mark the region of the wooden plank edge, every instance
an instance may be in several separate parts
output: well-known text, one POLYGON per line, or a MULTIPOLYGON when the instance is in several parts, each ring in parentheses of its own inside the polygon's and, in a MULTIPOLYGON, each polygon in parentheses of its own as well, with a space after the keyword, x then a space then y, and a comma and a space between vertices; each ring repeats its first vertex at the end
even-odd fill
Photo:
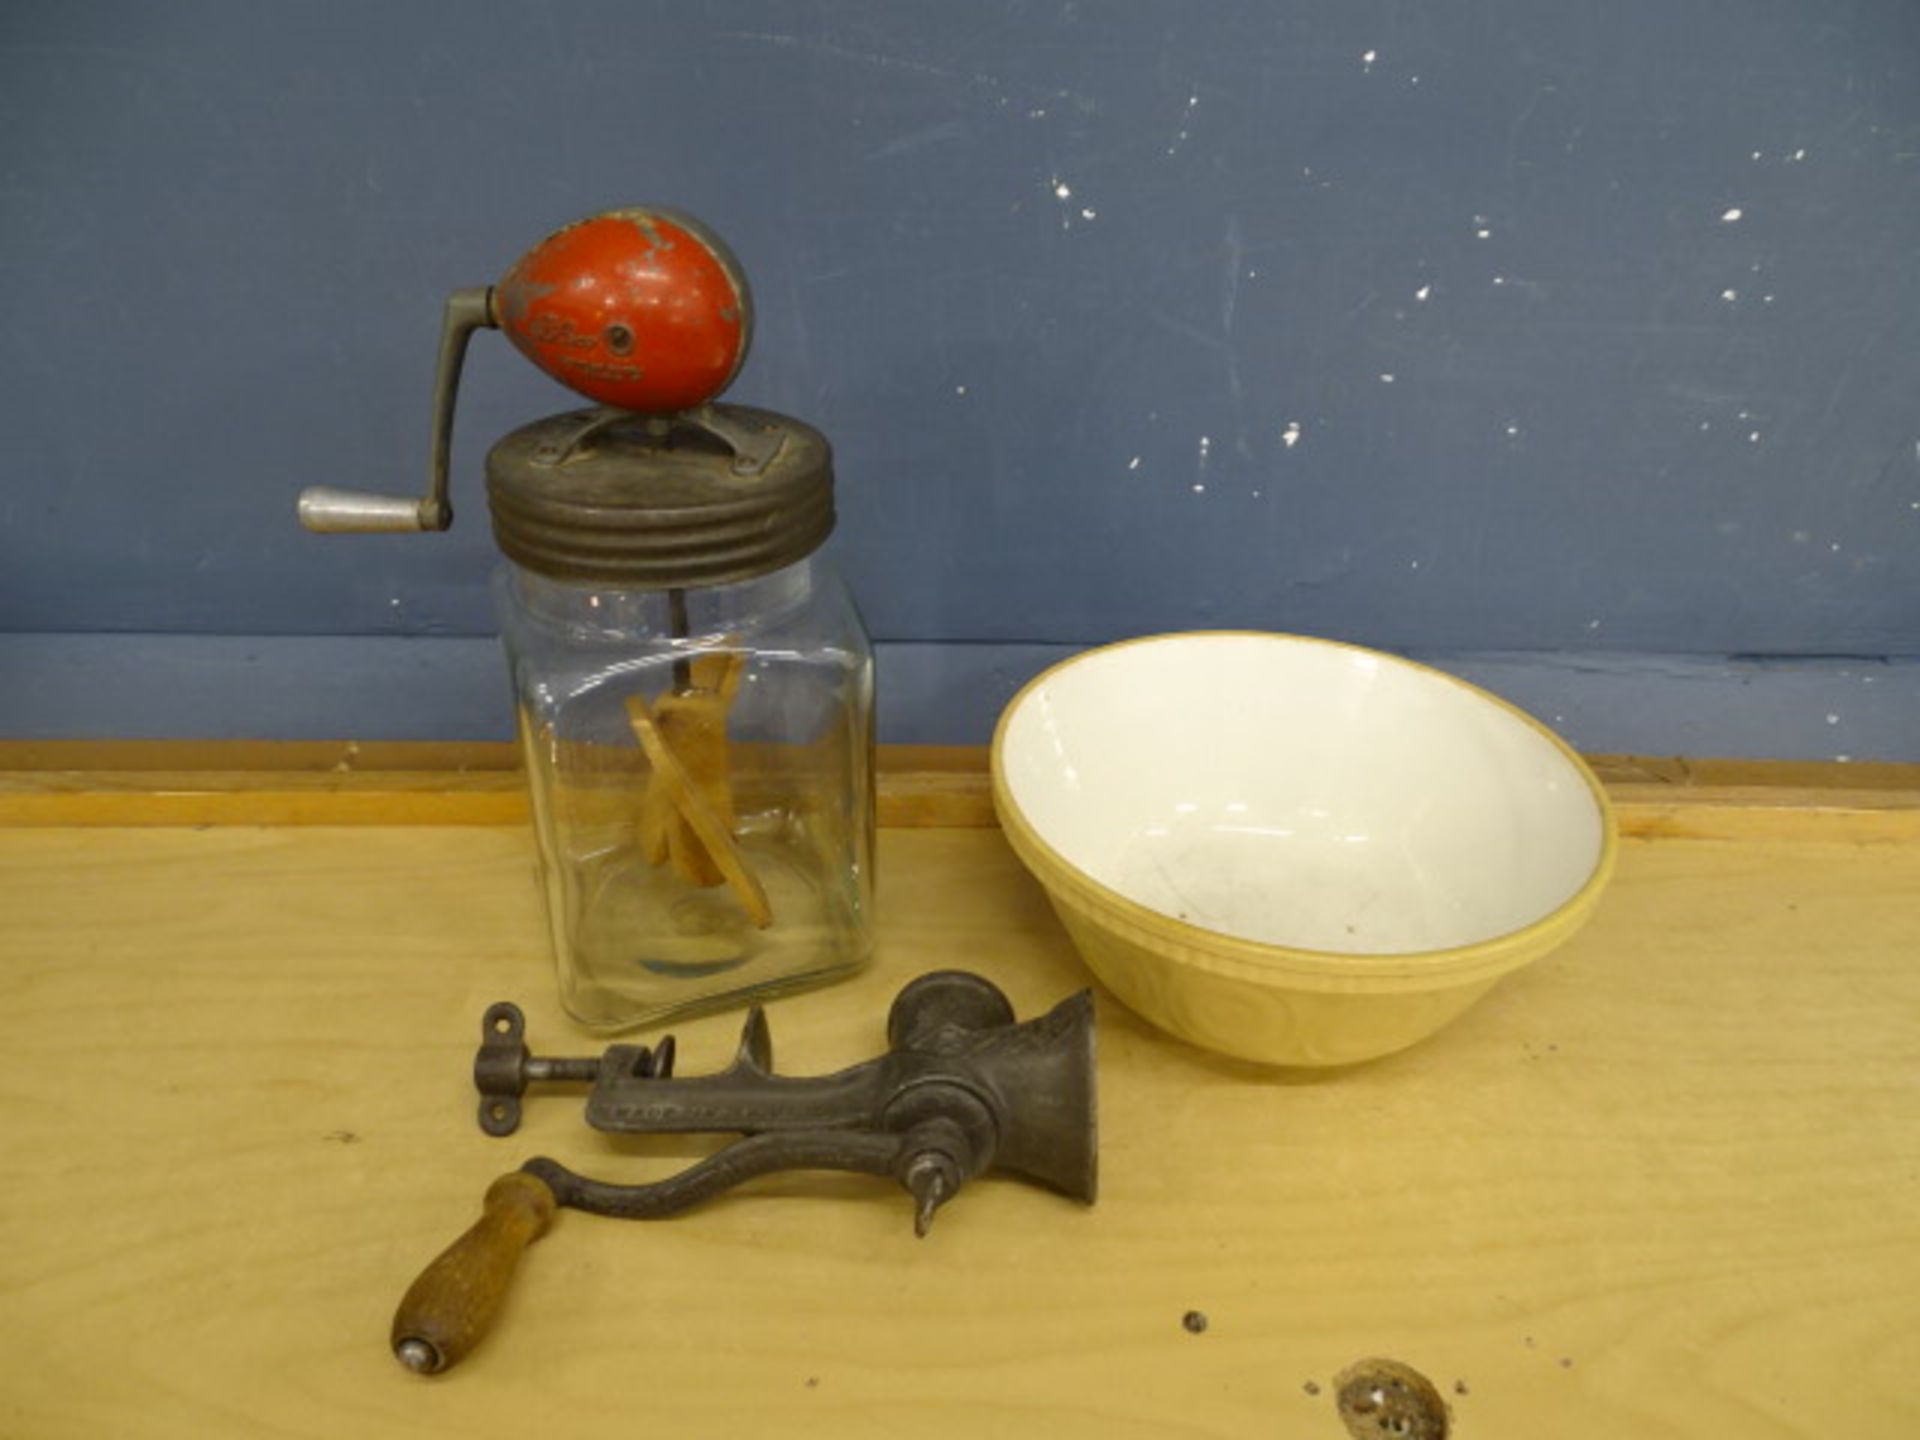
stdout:
MULTIPOLYGON (((300 773, 429 772, 464 774, 519 771, 521 748, 512 742, 107 740, 0 740, 0 772, 146 773, 267 772, 280 775, 300 773)), ((877 750, 879 771, 961 773, 986 772, 989 752, 985 746, 880 745, 877 750)))
MULTIPOLYGON (((509 765, 484 764, 487 755, 460 752, 460 768, 340 765, 340 749, 312 751, 312 758, 337 757, 328 768, 124 768, 0 769, 0 826, 407 825, 493 825, 526 823, 528 807, 520 774, 509 765)), ((1641 761, 1630 757, 1596 757, 1595 767, 1615 801, 1622 834, 1629 839, 1749 839, 1788 835, 1877 842, 1920 841, 1920 766, 1809 765, 1796 762, 1641 761)), ((879 824, 889 827, 982 827, 995 825, 984 747, 882 747, 876 789, 879 824)), ((423 746, 381 751, 380 762, 424 758, 423 746)), ((217 746, 194 752, 206 759, 218 754, 217 746)))
MULTIPOLYGON (((517 772, 520 764, 519 746, 509 742, 390 741, 0 740, 0 772, 221 772, 324 773, 404 772, 433 773, 517 772)), ((1920 791, 1920 764, 1901 762, 1851 762, 1591 754, 1585 760, 1608 786, 1645 785, 1668 791, 1717 791, 1730 787, 1801 788, 1825 790, 1920 791)), ((986 746, 883 745, 877 748, 880 773, 986 773, 989 753, 986 746)))
MULTIPOLYGON (((337 773, 226 771, 0 772, 0 827, 287 826, 314 825, 493 825, 526 823, 530 809, 522 777, 515 771, 462 773, 391 771, 337 773)), ((876 786, 877 819, 882 826, 979 828, 997 824, 985 773, 882 770, 876 786)))
POLYGON ((0 740, 0 772, 202 772, 343 773, 377 771, 468 773, 479 771, 518 771, 520 748, 511 742, 195 740, 0 740))

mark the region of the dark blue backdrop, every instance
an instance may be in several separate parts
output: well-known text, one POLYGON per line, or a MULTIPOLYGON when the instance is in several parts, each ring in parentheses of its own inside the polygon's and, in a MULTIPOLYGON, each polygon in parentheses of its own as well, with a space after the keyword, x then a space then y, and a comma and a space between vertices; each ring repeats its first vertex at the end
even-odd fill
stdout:
POLYGON ((1919 755, 1920 462, 1920 10, 1906 0, 1347 3, 457 4, 92 3, 13 4, 0 23, 0 260, 10 314, 0 352, 8 440, 0 538, 0 733, 497 734, 511 721, 505 699, 467 695, 493 661, 457 639, 492 633, 477 461, 492 436, 568 400, 491 336, 478 341, 457 448, 462 525, 443 538, 315 539, 291 522, 301 485, 418 488, 438 309, 447 289, 489 281, 546 229, 604 205, 648 200, 693 209, 728 235, 755 281, 760 332, 734 396, 803 415, 837 442, 844 521, 834 551, 893 661, 882 695, 891 736, 975 741, 1007 687, 1059 648, 1148 631, 1228 624, 1311 631, 1528 677, 1506 687, 1597 747, 1919 755), (406 690, 392 675, 466 675, 406 690))

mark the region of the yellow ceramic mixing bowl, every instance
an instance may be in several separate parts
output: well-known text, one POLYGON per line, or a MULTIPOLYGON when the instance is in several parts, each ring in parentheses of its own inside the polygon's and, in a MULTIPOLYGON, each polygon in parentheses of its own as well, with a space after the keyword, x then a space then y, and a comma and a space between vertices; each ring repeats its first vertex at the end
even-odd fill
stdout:
POLYGON ((1582 759, 1549 729, 1503 701, 1439 671, 1357 647, 1283 634, 1216 632, 1151 637, 1086 652, 1043 673, 1010 702, 993 739, 994 802, 1013 849, 1041 882, 1088 965, 1121 1000, 1163 1028, 1206 1048, 1276 1065, 1332 1065, 1380 1056, 1420 1041, 1460 1014, 1501 978, 1566 941, 1591 914, 1614 866, 1615 830, 1605 793, 1582 759))

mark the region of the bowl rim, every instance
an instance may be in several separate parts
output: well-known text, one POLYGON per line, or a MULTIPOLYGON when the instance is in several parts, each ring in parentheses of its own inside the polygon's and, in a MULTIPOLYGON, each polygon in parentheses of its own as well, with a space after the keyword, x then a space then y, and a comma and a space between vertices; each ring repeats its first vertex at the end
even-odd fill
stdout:
POLYGON ((991 784, 996 811, 1015 851, 1031 866, 1031 854, 1043 857, 1052 875, 1035 874, 1046 887, 1064 883, 1082 908, 1098 908, 1157 943, 1167 959, 1259 976, 1288 971, 1321 979, 1403 981, 1414 979, 1460 983, 1472 972, 1499 974, 1524 964, 1576 928, 1607 886, 1615 865, 1618 843, 1616 818, 1609 795, 1585 759, 1558 733, 1515 703, 1444 670, 1370 647, 1303 634, 1245 629, 1219 629, 1155 633, 1090 647, 1046 668, 1020 688, 1000 713, 990 747, 991 784), (1077 664, 1124 649, 1184 639, 1247 638, 1314 645, 1362 655, 1434 678, 1505 711, 1546 740, 1584 781, 1601 829, 1601 845, 1591 870, 1578 889, 1550 910, 1519 927, 1456 946, 1425 950, 1376 953, 1335 951, 1249 939, 1180 920, 1144 905, 1083 871, 1047 841, 1019 807, 1007 777, 1004 756, 1007 732, 1014 717, 1037 689, 1077 664))

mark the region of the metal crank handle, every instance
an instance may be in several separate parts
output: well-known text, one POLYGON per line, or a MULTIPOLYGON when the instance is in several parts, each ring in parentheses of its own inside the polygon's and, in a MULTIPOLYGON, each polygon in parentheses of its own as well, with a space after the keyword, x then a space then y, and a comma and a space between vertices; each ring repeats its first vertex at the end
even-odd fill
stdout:
POLYGON ((391 1333, 392 1350, 403 1367, 422 1375, 436 1374, 459 1362, 489 1332, 523 1250, 547 1231, 558 1203, 552 1189, 536 1176, 518 1170, 496 1179, 485 1194, 481 1219, 429 1264, 407 1291, 395 1313, 391 1333))
POLYGON ((609 1184, 584 1177, 546 1156, 527 1161, 522 1172, 543 1182, 560 1205, 614 1218, 649 1220, 672 1216, 724 1191, 770 1173, 795 1170, 827 1170, 890 1177, 898 1173, 907 1140, 899 1136, 848 1132, 761 1133, 736 1141, 677 1175, 661 1181, 634 1185, 609 1184))
POLYGON ((298 515, 305 529, 318 533, 399 533, 448 530, 454 517, 449 498, 449 465, 455 401, 469 339, 479 329, 497 327, 490 286, 456 290, 446 301, 433 402, 433 423, 427 489, 422 497, 399 496, 322 486, 305 489, 298 500, 298 515))
POLYGON ((895 1177, 916 1196, 916 1232, 924 1234, 935 1209, 955 1192, 971 1167, 956 1128, 933 1122, 903 1136, 824 1132, 749 1136, 666 1181, 637 1185, 612 1185, 587 1179, 544 1156, 493 1182, 486 1194, 481 1218, 422 1272, 402 1299, 391 1328, 392 1351, 403 1366, 422 1375, 438 1374, 462 1360, 489 1332, 523 1250, 547 1231, 557 1207, 565 1206, 619 1218, 656 1219, 678 1213, 722 1191, 771 1172, 798 1169, 835 1170, 895 1177))

